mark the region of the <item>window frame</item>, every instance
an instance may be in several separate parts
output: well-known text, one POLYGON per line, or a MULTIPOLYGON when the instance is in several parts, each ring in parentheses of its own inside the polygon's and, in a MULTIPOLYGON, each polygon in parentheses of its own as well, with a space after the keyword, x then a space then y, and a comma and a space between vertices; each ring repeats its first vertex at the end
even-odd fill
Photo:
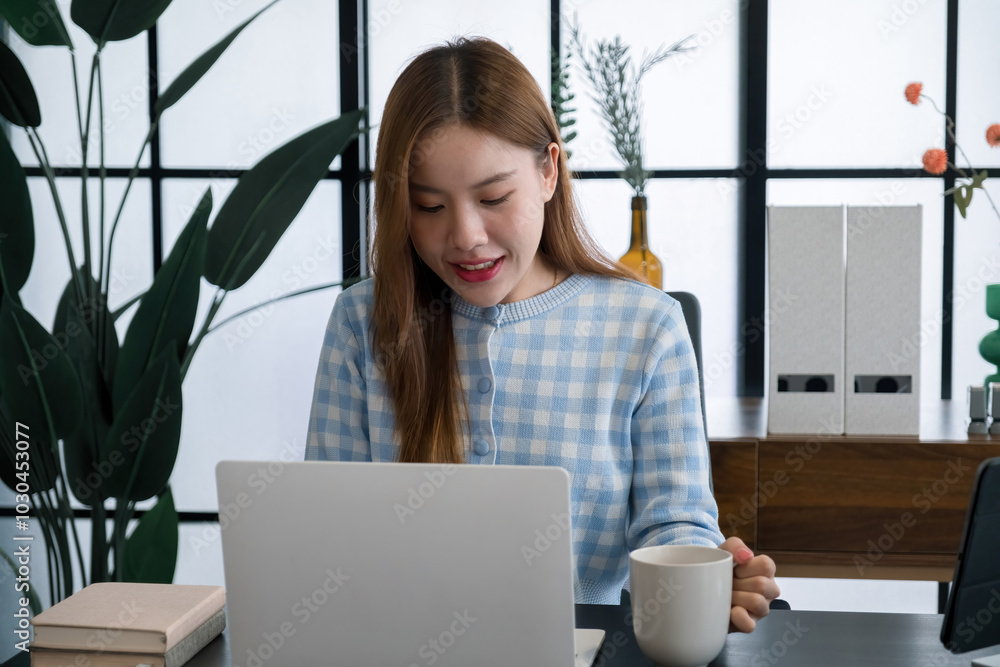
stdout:
MULTIPOLYGON (((653 171, 651 178, 735 178, 741 185, 738 227, 740 264, 737 326, 731 335, 744 352, 737 365, 737 394, 741 397, 762 397, 765 391, 765 342, 759 331, 742 325, 762 318, 765 310, 766 194, 768 179, 941 178, 944 190, 955 186, 955 175, 950 169, 944 176, 931 176, 919 169, 879 168, 851 169, 770 169, 766 163, 767 124, 768 0, 742 0, 739 5, 740 64, 739 149, 740 162, 732 169, 661 169, 653 171), (764 164, 755 156, 765 155, 764 164)), ((330 170, 324 178, 341 182, 343 279, 366 274, 372 172, 366 135, 362 134, 342 153, 340 169, 330 170)), ((347 110, 368 105, 369 56, 366 35, 369 8, 367 0, 339 2, 338 38, 341 51, 339 66, 340 109, 347 110)), ((168 168, 161 166, 159 130, 155 131, 150 142, 150 165, 139 169, 136 177, 150 182, 154 273, 160 269, 164 258, 163 238, 162 185, 165 178, 208 179, 240 176, 246 169, 168 168)), ((944 218, 941 366, 940 399, 952 399, 952 371, 953 311, 950 296, 954 288, 954 204, 943 197, 944 218)), ((958 0, 947 0, 945 113, 957 120, 958 0)), ((158 58, 156 25, 146 32, 148 67, 148 113, 151 118, 157 98, 158 58)), ((562 0, 550 0, 550 49, 562 44, 562 0)), ((612 170, 579 171, 573 175, 581 179, 607 179, 619 176, 612 170)), ((181 522, 216 521, 215 514, 207 512, 180 512, 181 522)), ((129 168, 108 168, 107 177, 128 177, 129 168)), ((28 177, 44 176, 40 167, 24 167, 28 177)), ((955 143, 947 136, 946 149, 952 162, 955 157, 955 143)), ((63 176, 79 176, 80 168, 61 169, 63 176)), ((7 39, 8 29, 5 23, 0 30, 0 38, 7 39)), ((75 516, 90 517, 89 510, 79 509, 75 516)), ((9 516, 13 508, 1 508, 0 513, 9 516)))

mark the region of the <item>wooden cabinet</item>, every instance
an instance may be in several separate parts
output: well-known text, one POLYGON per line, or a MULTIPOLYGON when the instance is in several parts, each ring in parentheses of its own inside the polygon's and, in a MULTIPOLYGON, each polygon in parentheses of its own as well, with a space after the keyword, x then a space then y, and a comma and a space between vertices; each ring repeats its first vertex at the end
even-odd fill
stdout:
POLYGON ((707 402, 715 497, 719 506, 719 522, 724 536, 737 535, 756 551, 770 555, 777 563, 779 576, 824 577, 950 581, 976 470, 982 460, 1000 455, 1000 437, 966 436, 961 412, 965 403, 943 401, 924 412, 920 437, 850 436, 767 436, 765 404, 759 399, 740 399, 729 402, 707 402))

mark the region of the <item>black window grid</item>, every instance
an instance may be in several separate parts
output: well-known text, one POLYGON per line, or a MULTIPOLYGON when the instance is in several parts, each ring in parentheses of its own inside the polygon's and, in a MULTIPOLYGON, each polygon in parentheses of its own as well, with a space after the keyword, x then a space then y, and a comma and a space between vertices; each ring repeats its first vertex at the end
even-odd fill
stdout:
MULTIPOLYGON (((739 243, 739 310, 733 336, 743 353, 737 365, 737 395, 744 397, 763 397, 766 384, 764 331, 746 329, 742 324, 762 320, 765 309, 766 193, 768 179, 941 178, 945 190, 956 185, 952 169, 943 176, 931 176, 918 168, 800 169, 772 169, 751 156, 766 155, 767 129, 768 0, 745 0, 740 6, 739 160, 734 169, 654 169, 652 179, 735 178, 741 185, 738 225, 739 243)), ((330 170, 324 178, 341 183, 341 225, 344 279, 365 273, 371 173, 366 135, 362 135, 342 153, 340 169, 330 170)), ((368 21, 368 0, 339 2, 340 86, 340 108, 345 111, 368 105, 368 44, 364 34, 368 21)), ((150 182, 154 272, 161 267, 164 251, 162 239, 162 184, 165 179, 179 178, 194 179, 237 178, 246 169, 170 168, 161 165, 158 129, 150 142, 150 165, 139 169, 137 178, 150 182)), ((941 366, 940 399, 952 399, 953 308, 950 297, 954 288, 954 206, 949 198, 943 198, 943 268, 941 366)), ((947 0, 945 113, 957 120, 958 0, 947 0)), ((148 112, 151 116, 157 97, 157 30, 155 26, 147 32, 149 72, 148 112)), ((562 0, 550 0, 550 47, 560 54, 562 0)), ((619 175, 613 170, 585 170, 573 174, 578 179, 616 179, 619 175)), ((217 514, 209 512, 180 512, 181 522, 217 521, 217 514)), ((129 168, 107 168, 108 177, 127 177, 129 168)), ((945 147, 951 161, 955 160, 955 144, 948 136, 945 147)), ((59 168, 59 176, 79 176, 79 168, 59 168)), ((39 166, 24 168, 30 177, 44 176, 39 166)), ((76 517, 89 518, 89 510, 76 510, 76 517)), ((13 508, 3 508, 0 513, 9 515, 13 508)))

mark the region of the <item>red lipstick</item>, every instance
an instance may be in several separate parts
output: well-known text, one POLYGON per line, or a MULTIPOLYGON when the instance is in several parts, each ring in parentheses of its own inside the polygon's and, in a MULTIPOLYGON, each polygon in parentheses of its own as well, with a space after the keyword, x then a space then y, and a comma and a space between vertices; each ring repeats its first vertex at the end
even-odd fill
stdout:
POLYGON ((496 259, 492 267, 476 270, 470 270, 464 269, 457 264, 452 264, 453 269, 458 277, 467 282, 476 283, 488 281, 497 275, 504 261, 503 257, 496 259))

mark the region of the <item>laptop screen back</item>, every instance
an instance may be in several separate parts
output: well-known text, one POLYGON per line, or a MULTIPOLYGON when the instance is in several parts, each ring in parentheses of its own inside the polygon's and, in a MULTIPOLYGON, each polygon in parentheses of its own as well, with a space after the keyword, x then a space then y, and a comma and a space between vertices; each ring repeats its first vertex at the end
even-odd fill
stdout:
POLYGON ((490 466, 372 463, 223 461, 216 469, 233 662, 234 667, 262 667, 266 665, 447 665, 573 664, 574 619, 568 473, 556 467, 490 466))

